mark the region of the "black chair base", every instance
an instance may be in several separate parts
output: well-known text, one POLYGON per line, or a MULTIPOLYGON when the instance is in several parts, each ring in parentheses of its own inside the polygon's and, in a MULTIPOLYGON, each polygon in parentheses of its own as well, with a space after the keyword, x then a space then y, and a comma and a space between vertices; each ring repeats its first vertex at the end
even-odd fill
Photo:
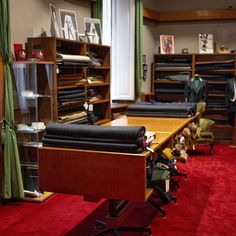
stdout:
MULTIPOLYGON (((151 227, 142 227, 124 226, 120 226, 120 223, 116 224, 118 225, 116 226, 109 227, 105 222, 98 220, 96 220, 96 224, 95 224, 97 228, 101 228, 102 230, 92 235, 95 236, 103 236, 108 234, 112 234, 116 236, 120 236, 120 232, 134 232, 147 233, 151 236, 151 227)), ((114 200, 110 199, 108 200, 109 214, 109 218, 117 219, 119 222, 118 218, 119 216, 122 212, 124 210, 128 207, 130 203, 129 201, 119 200, 114 200)))
POLYGON ((148 202, 156 208, 157 208, 158 211, 162 214, 163 218, 166 218, 166 211, 159 205, 160 204, 156 202, 152 199, 150 198, 149 197, 148 202))
POLYGON ((112 234, 116 236, 120 236, 120 232, 134 232, 147 233, 151 236, 151 227, 137 227, 127 226, 123 226, 116 228, 111 228, 107 227, 106 223, 98 220, 96 220, 96 227, 101 228, 103 229, 99 232, 92 235, 95 236, 103 236, 108 234, 112 234))

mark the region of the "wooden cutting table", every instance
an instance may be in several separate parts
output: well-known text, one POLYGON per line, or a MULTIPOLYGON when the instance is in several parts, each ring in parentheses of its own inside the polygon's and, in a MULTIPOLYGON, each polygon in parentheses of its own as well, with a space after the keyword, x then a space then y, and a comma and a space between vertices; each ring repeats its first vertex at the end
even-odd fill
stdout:
MULTIPOLYGON (((146 189, 146 160, 150 155, 150 151, 145 151, 141 154, 112 152, 66 148, 43 147, 39 149, 39 164, 40 186, 40 191, 48 191, 72 194, 77 194, 89 197, 128 200, 141 202, 145 202, 151 193, 151 190, 146 189)), ((150 147, 155 150, 159 149, 164 146, 172 146, 174 136, 184 128, 184 127, 196 117, 186 118, 160 118, 138 117, 127 117, 125 116, 105 124, 105 126, 145 126, 147 131, 154 131, 156 134, 156 139, 150 147)))
MULTIPOLYGON (((141 154, 112 152, 76 149, 68 148, 43 147, 39 149, 39 168, 40 190, 53 192, 82 195, 88 198, 105 198, 115 200, 125 200, 131 202, 146 202, 152 193, 152 189, 146 189, 146 160, 151 155, 151 151, 145 151, 141 154)), ((105 126, 145 126, 147 131, 154 131, 156 134, 156 139, 151 146, 152 149, 157 150, 163 147, 173 145, 173 137, 184 128, 190 122, 197 118, 196 117, 186 118, 161 118, 139 117, 129 117, 125 116, 105 124, 105 126)), ((115 212, 110 212, 110 215, 117 216, 115 212)))

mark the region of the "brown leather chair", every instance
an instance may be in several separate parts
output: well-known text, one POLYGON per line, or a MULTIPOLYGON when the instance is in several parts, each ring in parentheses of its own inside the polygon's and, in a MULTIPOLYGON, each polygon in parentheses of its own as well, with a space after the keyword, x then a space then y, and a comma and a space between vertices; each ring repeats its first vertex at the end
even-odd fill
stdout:
POLYGON ((202 145, 210 145, 209 154, 213 154, 214 140, 214 135, 212 131, 212 126, 216 123, 213 120, 205 118, 200 118, 199 123, 201 130, 201 137, 195 140, 194 144, 195 146, 202 145))
POLYGON ((202 145, 210 145, 209 154, 213 154, 214 140, 214 135, 212 131, 212 127, 215 123, 216 122, 212 120, 207 118, 203 118, 203 114, 205 110, 206 105, 205 102, 199 102, 197 105, 197 112, 201 113, 200 114, 199 117, 199 126, 201 129, 201 137, 195 140, 194 144, 195 146, 202 145))

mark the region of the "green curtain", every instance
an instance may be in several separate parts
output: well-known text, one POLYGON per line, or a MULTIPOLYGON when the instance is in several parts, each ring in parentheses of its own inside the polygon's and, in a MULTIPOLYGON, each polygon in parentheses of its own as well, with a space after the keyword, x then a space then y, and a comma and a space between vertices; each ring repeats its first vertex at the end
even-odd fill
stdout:
POLYGON ((0 25, 0 52, 3 62, 3 72, 4 76, 5 92, 5 113, 4 136, 3 140, 4 144, 3 152, 4 152, 3 182, 2 197, 6 199, 15 198, 24 198, 24 192, 21 172, 19 159, 19 155, 16 137, 13 126, 14 124, 14 118, 13 95, 12 87, 11 64, 12 59, 11 54, 10 20, 9 11, 9 0, 0 0, 0 14, 1 18, 0 25))
POLYGON ((142 86, 143 68, 142 70, 143 64, 143 42, 142 37, 143 17, 143 5, 142 0, 136 0, 135 19, 135 74, 136 94, 136 100, 141 100, 142 86))
POLYGON ((100 19, 101 27, 102 30, 102 26, 103 12, 103 0, 97 0, 96 2, 92 3, 92 18, 99 19, 100 19))

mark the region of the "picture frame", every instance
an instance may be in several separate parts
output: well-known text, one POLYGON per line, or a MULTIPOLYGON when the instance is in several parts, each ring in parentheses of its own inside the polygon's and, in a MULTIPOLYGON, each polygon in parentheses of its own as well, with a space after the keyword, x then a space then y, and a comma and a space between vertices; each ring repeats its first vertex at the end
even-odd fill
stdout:
POLYGON ((77 22, 76 13, 77 12, 68 10, 60 9, 59 10, 60 22, 62 34, 64 39, 78 40, 78 27, 77 22))
POLYGON ((209 53, 213 54, 214 52, 214 47, 213 34, 199 34, 199 53, 201 54, 205 54, 209 53))
POLYGON ((50 3, 49 5, 51 14, 51 35, 55 37, 61 37, 61 31, 60 29, 58 16, 55 6, 50 3))
POLYGON ((101 26, 100 19, 90 18, 84 18, 84 28, 86 37, 86 41, 90 43, 101 44, 102 44, 102 39, 101 26))
POLYGON ((175 53, 174 42, 174 36, 172 35, 160 35, 160 53, 163 54, 173 54, 175 53))

